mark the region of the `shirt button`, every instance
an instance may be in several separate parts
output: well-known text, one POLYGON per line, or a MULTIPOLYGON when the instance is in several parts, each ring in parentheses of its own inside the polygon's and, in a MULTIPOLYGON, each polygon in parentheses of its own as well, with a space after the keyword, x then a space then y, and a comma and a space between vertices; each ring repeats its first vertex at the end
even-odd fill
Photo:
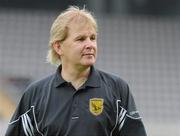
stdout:
POLYGON ((73 109, 75 109, 77 106, 77 101, 74 101, 73 105, 73 109))
POLYGON ((72 120, 78 119, 80 117, 76 116, 74 116, 73 115, 72 120))

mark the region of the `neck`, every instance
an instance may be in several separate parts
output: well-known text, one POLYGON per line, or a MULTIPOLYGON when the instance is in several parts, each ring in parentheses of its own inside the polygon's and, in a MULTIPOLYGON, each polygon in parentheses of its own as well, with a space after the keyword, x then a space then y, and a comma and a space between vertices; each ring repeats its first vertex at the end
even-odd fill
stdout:
POLYGON ((66 82, 71 82, 71 83, 74 87, 76 90, 81 86, 84 84, 88 77, 90 72, 90 66, 88 67, 73 67, 67 66, 69 67, 62 65, 62 69, 61 74, 64 80, 68 81, 66 82))

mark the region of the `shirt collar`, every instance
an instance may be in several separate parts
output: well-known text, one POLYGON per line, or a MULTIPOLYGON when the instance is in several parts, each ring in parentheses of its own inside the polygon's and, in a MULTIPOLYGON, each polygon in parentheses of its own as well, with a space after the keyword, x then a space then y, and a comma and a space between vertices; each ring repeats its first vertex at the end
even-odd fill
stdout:
POLYGON ((55 76, 55 87, 57 87, 63 84, 64 83, 66 83, 66 81, 62 78, 61 73, 62 67, 63 66, 59 65, 56 71, 55 76))
POLYGON ((93 65, 92 67, 91 65, 91 69, 90 74, 86 82, 85 81, 85 86, 94 87, 100 87, 100 77, 98 72, 93 65))
MULTIPOLYGON (((83 89, 85 86, 94 87, 100 87, 100 77, 98 71, 93 67, 95 66, 91 66, 91 69, 90 74, 87 80, 83 86, 82 85, 83 89)), ((55 87, 58 87, 64 83, 66 83, 66 81, 62 78, 61 73, 62 67, 63 66, 59 65, 56 71, 55 76, 55 87)))

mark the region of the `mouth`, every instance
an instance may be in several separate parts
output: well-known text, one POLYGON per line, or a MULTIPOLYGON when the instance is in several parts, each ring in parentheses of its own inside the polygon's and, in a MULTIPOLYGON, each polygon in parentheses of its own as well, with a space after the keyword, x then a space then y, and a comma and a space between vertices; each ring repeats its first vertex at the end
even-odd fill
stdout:
POLYGON ((94 56, 94 54, 92 53, 87 53, 83 54, 83 56, 94 56))

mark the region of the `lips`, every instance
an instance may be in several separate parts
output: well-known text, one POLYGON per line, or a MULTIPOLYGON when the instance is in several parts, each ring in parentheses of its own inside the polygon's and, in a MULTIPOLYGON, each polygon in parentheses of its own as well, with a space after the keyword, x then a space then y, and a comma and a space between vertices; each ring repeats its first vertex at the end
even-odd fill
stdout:
POLYGON ((86 53, 84 54, 82 55, 84 56, 86 56, 93 55, 94 57, 94 53, 86 53))

